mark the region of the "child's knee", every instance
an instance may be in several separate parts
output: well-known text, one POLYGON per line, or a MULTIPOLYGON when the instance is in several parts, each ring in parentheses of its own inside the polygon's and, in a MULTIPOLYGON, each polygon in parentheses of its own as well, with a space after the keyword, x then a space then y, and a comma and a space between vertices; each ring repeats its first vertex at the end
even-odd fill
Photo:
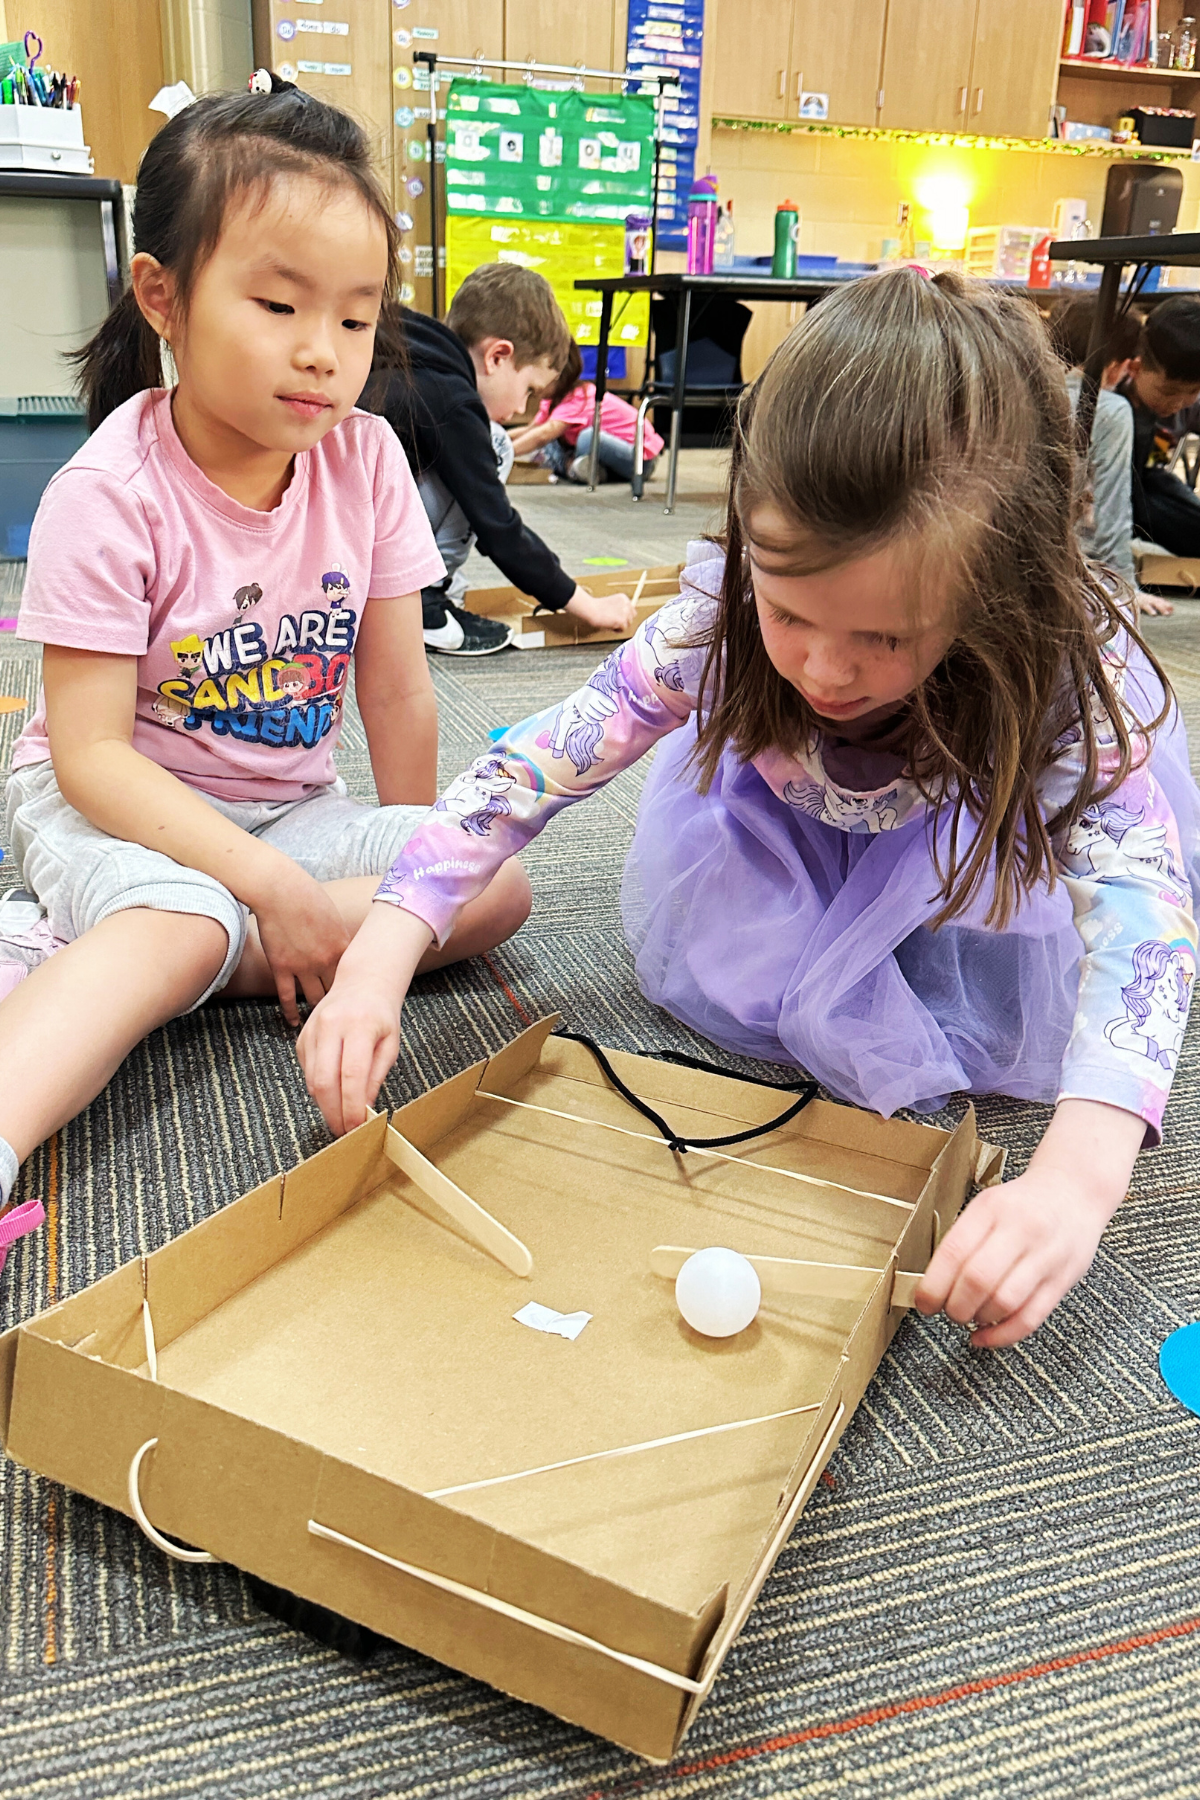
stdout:
POLYGON ((216 983, 230 957, 231 937, 226 924, 214 917, 204 914, 137 908, 125 915, 142 940, 145 953, 169 974, 172 997, 181 1011, 195 1005, 216 983))

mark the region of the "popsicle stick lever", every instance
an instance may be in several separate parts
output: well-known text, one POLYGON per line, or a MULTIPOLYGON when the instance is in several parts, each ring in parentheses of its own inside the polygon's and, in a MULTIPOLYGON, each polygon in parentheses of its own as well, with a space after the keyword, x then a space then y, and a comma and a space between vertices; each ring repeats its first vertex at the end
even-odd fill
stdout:
MULTIPOLYGON (((757 1272, 764 1295, 791 1294, 865 1302, 885 1272, 882 1268, 868 1268, 772 1257, 746 1256, 747 1260, 757 1272)), ((687 1259, 696 1252, 691 1248, 659 1245, 649 1253, 652 1273, 673 1280, 687 1259)), ((897 1272, 894 1277, 892 1305, 910 1307, 922 1276, 921 1272, 897 1272)))
POLYGON ((529 1277, 533 1271, 533 1258, 527 1247, 451 1181, 398 1132, 389 1126, 385 1143, 386 1154, 428 1199, 454 1219, 467 1236, 489 1255, 518 1276, 529 1277))

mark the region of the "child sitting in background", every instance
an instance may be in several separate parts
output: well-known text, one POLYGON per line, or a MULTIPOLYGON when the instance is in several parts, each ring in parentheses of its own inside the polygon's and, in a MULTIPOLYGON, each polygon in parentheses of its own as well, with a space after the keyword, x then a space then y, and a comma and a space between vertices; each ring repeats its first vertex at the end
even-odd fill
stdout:
POLYGON ((572 345, 568 328, 547 281, 535 272, 507 262, 477 267, 458 288, 444 323, 406 309, 402 315, 408 365, 388 371, 381 395, 365 394, 361 403, 383 413, 400 440, 410 464, 447 573, 422 591, 424 641, 428 649, 447 654, 479 657, 505 648, 513 636, 509 627, 471 613, 460 605, 468 585, 462 568, 475 544, 513 584, 547 610, 568 612, 590 626, 628 631, 635 617, 628 595, 594 596, 564 572, 555 553, 520 519, 503 486, 514 455, 502 423, 526 410, 530 397, 555 381, 572 345))
POLYGON ((980 1325, 976 1345, 1010 1345, 1033 1330, 1087 1270, 1143 1144, 1157 1143, 1197 968, 1193 892, 1200 884, 1200 796, 1190 774, 1185 733, 1158 666, 1080 551, 1071 526, 1076 460, 1062 373, 1028 304, 957 277, 902 268, 849 283, 806 313, 739 407, 724 546, 698 544, 672 601, 566 700, 507 730, 437 804, 400 857, 298 1043, 309 1085, 334 1131, 358 1125, 398 1050, 401 1008, 414 968, 504 864, 556 816, 654 749, 621 890, 625 931, 646 998, 732 1051, 809 1069, 838 1097, 880 1112, 937 1108, 955 1091, 1000 1092, 1056 1105, 1026 1171, 976 1198, 938 1246, 917 1292, 917 1306, 980 1325))
MULTIPOLYGON (((20 1161, 89 1102, 148 1031, 210 997, 277 996, 288 1022, 323 995, 379 881, 436 795, 437 718, 420 623, 419 591, 443 570, 404 455, 383 421, 353 406, 370 373, 379 307, 397 279, 397 233, 361 128, 344 114, 275 79, 273 92, 203 97, 163 126, 142 157, 135 206, 132 281, 81 357, 92 437, 50 482, 34 521, 19 630, 44 645, 42 699, 16 746, 6 792, 8 833, 21 878, 44 912, 0 910, 0 1210, 10 1198, 20 1161), (332 763, 352 656, 379 807, 350 799, 332 763), (160 339, 170 343, 179 375, 174 391, 160 386, 160 339)), ((441 963, 497 944, 528 912, 528 885, 515 863, 435 960, 441 963)))
MULTIPOLYGON (((516 457, 538 452, 537 459, 558 475, 586 485, 593 438, 595 383, 581 383, 582 359, 578 344, 572 342, 561 374, 540 405, 534 422, 512 434, 513 449, 516 457)), ((632 479, 637 411, 623 397, 606 391, 601 408, 601 425, 598 454, 602 480, 607 472, 626 482, 632 479)), ((664 442, 646 420, 643 442, 643 474, 648 480, 664 442)))
MULTIPOLYGON (((1083 512, 1076 525, 1083 554, 1090 560, 1113 571, 1137 591, 1137 575, 1131 545, 1133 533, 1133 413, 1127 400, 1115 391, 1128 374, 1139 343, 1142 320, 1137 313, 1123 312, 1114 320, 1101 379, 1090 442, 1083 512)), ((1076 296, 1059 301, 1049 320, 1051 343, 1067 368, 1067 387, 1073 413, 1077 410, 1090 336, 1097 308, 1095 296, 1076 296)), ((1140 611, 1165 615, 1175 610, 1170 603, 1139 591, 1136 598, 1140 611)))
POLYGON ((1133 408, 1133 511, 1137 532, 1176 556, 1200 557, 1200 498, 1165 467, 1181 437, 1200 428, 1200 297, 1179 294, 1161 302, 1148 314, 1128 376, 1120 388, 1133 408))

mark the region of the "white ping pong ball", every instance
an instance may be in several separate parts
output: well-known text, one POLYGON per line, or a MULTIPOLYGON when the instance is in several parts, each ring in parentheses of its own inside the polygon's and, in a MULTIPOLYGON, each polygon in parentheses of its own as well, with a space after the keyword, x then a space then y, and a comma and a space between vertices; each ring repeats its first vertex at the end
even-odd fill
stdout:
POLYGON ((711 1337, 728 1337, 743 1331, 756 1318, 761 1302, 761 1286, 755 1269, 745 1257, 728 1248, 712 1247, 697 1251, 685 1261, 676 1279, 675 1296, 679 1310, 686 1323, 699 1333, 711 1337))

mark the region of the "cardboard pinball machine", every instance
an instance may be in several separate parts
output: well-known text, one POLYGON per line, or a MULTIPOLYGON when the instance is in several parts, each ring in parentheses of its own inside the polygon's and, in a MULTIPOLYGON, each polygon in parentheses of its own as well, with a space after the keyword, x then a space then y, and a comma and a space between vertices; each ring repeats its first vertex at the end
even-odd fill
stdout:
POLYGON ((543 1019, 505 1049, 245 1194, 189 1232, 0 1337, 0 1429, 16 1461, 132 1516, 164 1554, 225 1561, 657 1761, 676 1752, 895 1331, 929 1256, 974 1187, 1000 1179, 1003 1153, 978 1141, 972 1110, 952 1133, 802 1097, 781 1114, 779 1089, 653 1057, 607 1052, 553 1032, 543 1019), (762 1309, 732 1338, 700 1337, 679 1315, 670 1281, 692 1248, 732 1246, 762 1275, 762 1309), (531 1330, 518 1314, 564 1322, 531 1330))
POLYGON ((587 572, 581 582, 596 597, 626 592, 634 602, 635 619, 629 634, 607 628, 594 628, 567 613, 541 610, 534 599, 512 586, 469 589, 462 599, 467 610, 509 625, 514 631, 513 645, 520 650, 618 642, 633 634, 642 623, 678 594, 682 564, 668 564, 639 570, 629 569, 605 573, 587 572))

